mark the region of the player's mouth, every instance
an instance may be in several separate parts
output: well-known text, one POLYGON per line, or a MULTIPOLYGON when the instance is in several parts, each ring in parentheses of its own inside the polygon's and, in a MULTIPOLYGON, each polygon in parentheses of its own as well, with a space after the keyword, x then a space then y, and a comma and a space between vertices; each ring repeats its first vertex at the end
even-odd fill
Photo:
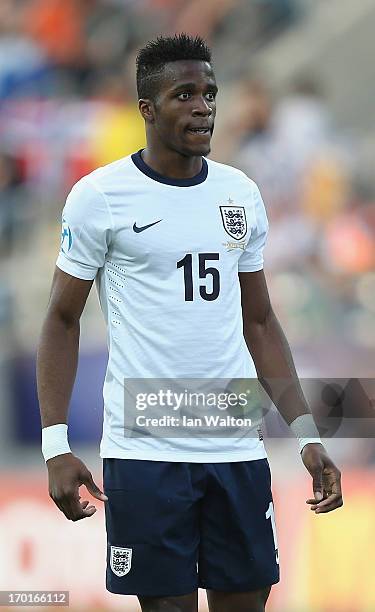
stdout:
POLYGON ((208 127, 197 127, 195 128, 188 128, 187 131, 188 133, 193 135, 196 136, 211 136, 211 129, 208 127))

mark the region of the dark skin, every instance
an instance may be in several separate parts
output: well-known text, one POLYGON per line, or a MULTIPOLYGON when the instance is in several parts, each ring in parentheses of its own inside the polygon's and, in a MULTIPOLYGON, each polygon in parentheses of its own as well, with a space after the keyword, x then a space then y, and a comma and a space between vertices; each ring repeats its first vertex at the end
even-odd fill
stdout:
MULTIPOLYGON (((58 423, 66 423, 68 419, 68 408, 76 373, 78 358, 80 326, 80 318, 92 285, 92 281, 83 281, 66 274, 56 267, 47 314, 42 330, 37 357, 37 378, 42 427, 46 427, 58 423)), ((101 501, 106 501, 106 497, 94 482, 91 474, 83 462, 70 452, 56 457, 47 461, 49 480, 49 494, 58 507, 69 520, 75 521, 91 516, 96 512, 96 508, 86 500, 80 502, 79 487, 84 484, 92 496, 101 501)))
MULTIPOLYGON (((241 292, 244 331, 244 335, 249 351, 252 355, 259 379, 271 397, 276 403, 278 409, 288 424, 300 415, 308 413, 309 411, 298 380, 291 352, 285 336, 272 308, 267 287, 265 276, 263 271, 248 273, 239 273, 241 292), (288 382, 289 393, 280 398, 280 380, 288 382)), ((341 476, 339 471, 327 454, 322 444, 307 444, 302 451, 302 459, 313 480, 313 489, 314 497, 306 500, 316 514, 329 512, 343 505, 341 489, 341 476)))
MULTIPOLYGON (((174 178, 190 178, 199 173, 202 166, 202 157, 209 154, 216 110, 216 83, 212 68, 209 63, 189 60, 170 63, 166 68, 155 100, 139 100, 139 109, 145 121, 147 142, 147 147, 143 152, 144 161, 158 173, 174 178), (194 128, 201 128, 203 133, 195 133, 194 128)), ((39 344, 37 366, 38 392, 43 427, 68 422, 68 408, 77 368, 79 344, 80 319, 93 282, 72 277, 56 268, 53 281, 50 301, 39 344)), ((279 394, 272 380, 284 378, 290 380, 291 388, 288 397, 276 405, 288 424, 299 415, 309 412, 299 384, 288 344, 271 306, 264 272, 239 273, 245 341, 253 358, 259 379, 273 398, 279 394)), ((84 484, 90 494, 99 501, 106 501, 106 497, 93 480, 91 473, 81 460, 70 452, 47 461, 50 497, 69 520, 76 521, 92 516, 97 508, 87 500, 81 501, 79 487, 84 484)), ((329 512, 342 505, 340 473, 321 444, 308 444, 302 452, 302 459, 313 480, 313 497, 306 502, 316 514, 329 512)), ((271 587, 246 593, 207 592, 210 612, 263 612, 271 587)), ((139 598, 143 612, 197 612, 197 592, 178 597, 139 598)))
POLYGON ((156 100, 139 99, 139 109, 145 121, 146 131, 147 147, 143 152, 144 161, 152 168, 161 174, 174 178, 191 178, 200 172, 202 165, 202 156, 207 156, 211 148, 211 140, 216 112, 216 99, 217 87, 212 68, 209 63, 188 60, 171 63, 167 67, 156 100), (188 130, 193 127, 207 128, 207 134, 193 134, 188 130))

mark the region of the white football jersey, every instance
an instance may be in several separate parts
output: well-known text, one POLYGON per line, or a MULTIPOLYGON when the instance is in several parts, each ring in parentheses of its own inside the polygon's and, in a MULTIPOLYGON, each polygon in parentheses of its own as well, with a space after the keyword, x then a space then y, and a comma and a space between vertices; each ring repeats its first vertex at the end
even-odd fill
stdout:
POLYGON ((108 331, 109 359, 104 385, 104 418, 101 457, 193 462, 218 462, 241 461, 264 458, 266 454, 261 437, 214 438, 184 437, 173 438, 137 437, 124 433, 124 379, 215 379, 256 378, 255 368, 243 337, 241 299, 238 272, 253 272, 263 269, 263 251, 268 225, 264 204, 256 184, 239 170, 204 158, 201 173, 190 179, 170 179, 160 175, 147 166, 138 152, 94 171, 79 181, 69 194, 63 212, 62 243, 56 265, 66 273, 84 280, 96 279, 98 292, 108 331))

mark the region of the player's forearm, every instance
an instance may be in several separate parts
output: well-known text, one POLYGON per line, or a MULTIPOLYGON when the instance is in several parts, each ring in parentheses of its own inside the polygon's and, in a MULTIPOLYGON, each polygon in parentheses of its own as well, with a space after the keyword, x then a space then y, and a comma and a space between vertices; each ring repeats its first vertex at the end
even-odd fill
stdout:
POLYGON ((300 415, 310 412, 298 379, 290 348, 284 333, 272 309, 266 319, 261 323, 244 324, 244 335, 249 351, 253 358, 259 380, 285 420, 289 424, 300 415))
POLYGON ((37 362, 37 380, 38 394, 42 424, 42 428, 59 423, 67 423, 68 409, 77 369, 80 331, 79 321, 67 322, 57 315, 49 314, 44 323, 38 349, 37 362))

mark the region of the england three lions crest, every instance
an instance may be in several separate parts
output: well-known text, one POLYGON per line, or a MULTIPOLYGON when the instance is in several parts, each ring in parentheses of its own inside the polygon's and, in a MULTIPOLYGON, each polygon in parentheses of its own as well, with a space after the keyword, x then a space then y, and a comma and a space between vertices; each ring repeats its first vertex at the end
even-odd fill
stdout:
POLYGON ((220 206, 220 210, 225 231, 233 238, 236 240, 242 240, 246 234, 247 230, 247 222, 246 218, 245 207, 241 206, 236 206, 232 200, 228 198, 228 205, 220 206))
POLYGON ((116 576, 122 577, 129 573, 131 568, 132 552, 132 548, 126 548, 111 546, 110 557, 110 565, 111 569, 116 576))

